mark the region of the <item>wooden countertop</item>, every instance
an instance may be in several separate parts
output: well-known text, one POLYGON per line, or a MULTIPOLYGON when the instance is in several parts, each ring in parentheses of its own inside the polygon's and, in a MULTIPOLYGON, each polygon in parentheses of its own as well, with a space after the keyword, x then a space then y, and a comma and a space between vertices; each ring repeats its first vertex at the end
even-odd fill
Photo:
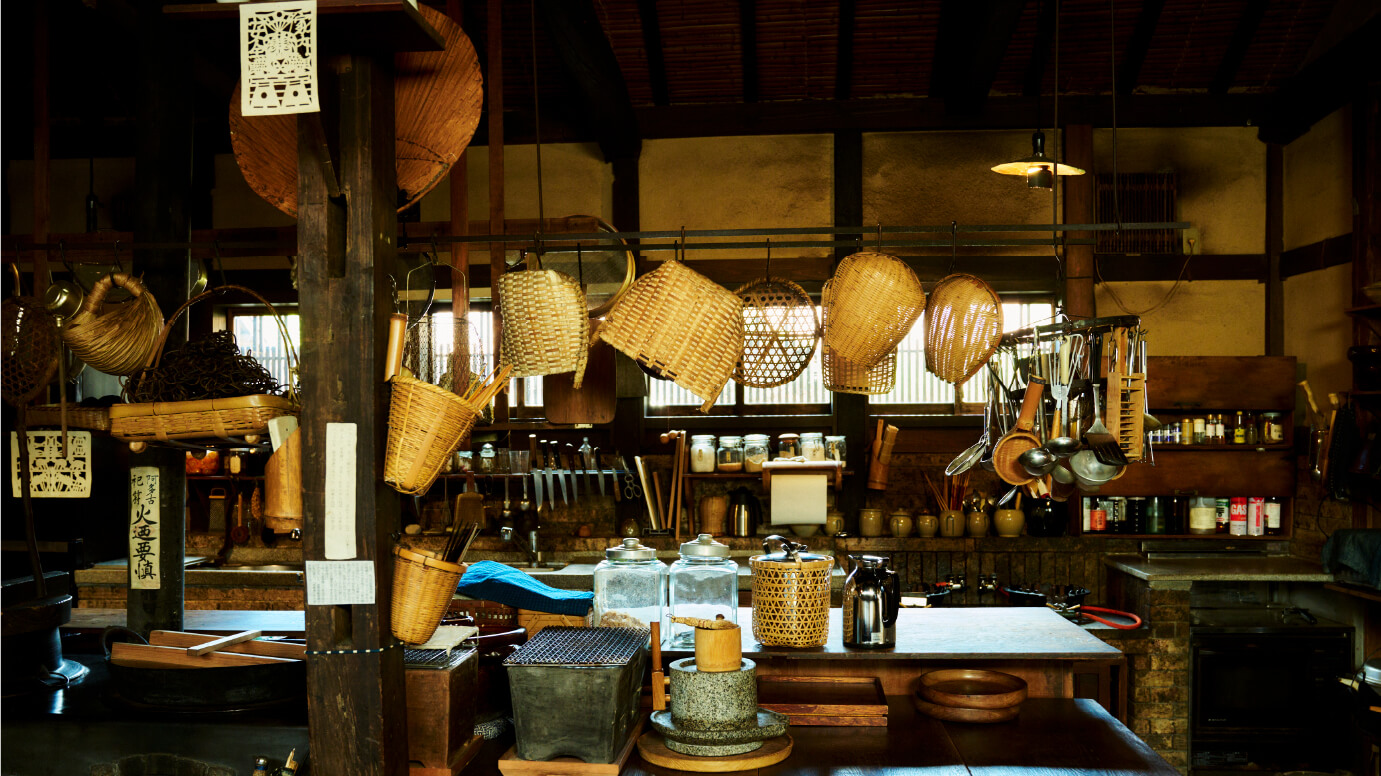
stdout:
POLYGON ((1149 558, 1139 555, 1110 555, 1102 559, 1105 565, 1151 583, 1166 582, 1220 581, 1237 582, 1274 581, 1327 583, 1335 581, 1333 575, 1324 572, 1319 563, 1291 556, 1276 556, 1149 558))

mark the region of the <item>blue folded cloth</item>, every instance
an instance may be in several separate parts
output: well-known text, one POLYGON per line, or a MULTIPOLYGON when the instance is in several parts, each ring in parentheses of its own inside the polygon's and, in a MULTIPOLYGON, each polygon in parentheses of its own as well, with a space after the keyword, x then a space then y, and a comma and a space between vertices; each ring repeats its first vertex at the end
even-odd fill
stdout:
POLYGON ((472 598, 488 600, 520 608, 548 613, 573 616, 586 616, 592 604, 593 593, 556 589, 517 569, 494 561, 481 561, 469 566, 457 585, 457 592, 472 598))
POLYGON ((1334 532, 1326 541, 1322 551, 1322 560, 1325 571, 1335 575, 1342 581, 1364 583, 1381 590, 1381 529, 1341 529, 1334 532))

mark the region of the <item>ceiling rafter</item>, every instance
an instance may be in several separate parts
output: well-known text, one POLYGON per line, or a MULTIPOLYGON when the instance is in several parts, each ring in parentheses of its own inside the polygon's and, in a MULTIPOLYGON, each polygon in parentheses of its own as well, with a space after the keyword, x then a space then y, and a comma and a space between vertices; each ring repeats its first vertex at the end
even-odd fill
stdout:
POLYGON ((756 103, 759 98, 759 78, 757 45, 756 0, 739 0, 740 42, 742 77, 742 98, 744 103, 756 103))
POLYGON ((656 0, 638 0, 638 8, 649 79, 654 105, 661 106, 669 106, 669 94, 659 16, 657 8, 656 0))
POLYGON ((969 0, 943 0, 940 13, 940 24, 935 63, 931 72, 930 97, 944 99, 947 110, 956 113, 971 113, 980 110, 986 100, 1011 38, 1021 19, 1027 0, 991 0, 982 3, 969 0))
POLYGON ((1047 0, 1039 3, 1039 10, 1037 24, 1037 34, 1026 69, 1022 93, 1024 97, 1032 98, 1040 96, 1046 66, 1050 59, 1055 23, 1056 0, 1047 0))
POLYGON ((846 100, 851 97, 854 56, 854 34, 856 14, 856 0, 841 0, 839 7, 837 42, 835 96, 835 100, 846 100))
POLYGON ((1265 15, 1268 4, 1267 0, 1249 0, 1247 7, 1239 19, 1228 48, 1216 72, 1209 91, 1214 94, 1225 94, 1233 85, 1242 62, 1261 22, 1265 15))
POLYGON ((535 9, 551 37, 556 51, 588 110, 583 112, 583 118, 595 136, 606 161, 638 157, 642 148, 637 119, 621 69, 599 19, 592 0, 537 0, 535 9))
POLYGON ((1165 0, 1146 0, 1143 4, 1117 76, 1119 94, 1131 94, 1139 82, 1140 74, 1148 53, 1165 4, 1165 0))

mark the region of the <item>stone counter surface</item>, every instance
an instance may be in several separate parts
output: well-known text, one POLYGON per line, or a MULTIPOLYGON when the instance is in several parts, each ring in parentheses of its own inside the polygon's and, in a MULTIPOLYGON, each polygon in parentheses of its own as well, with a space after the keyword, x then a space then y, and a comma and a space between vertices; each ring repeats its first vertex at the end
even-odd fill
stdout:
POLYGON ((1109 555, 1103 559, 1104 565, 1155 585, 1159 583, 1214 582, 1256 582, 1261 581, 1327 583, 1334 581, 1333 575, 1324 572, 1318 563, 1291 556, 1276 556, 1149 558, 1139 555, 1109 555))

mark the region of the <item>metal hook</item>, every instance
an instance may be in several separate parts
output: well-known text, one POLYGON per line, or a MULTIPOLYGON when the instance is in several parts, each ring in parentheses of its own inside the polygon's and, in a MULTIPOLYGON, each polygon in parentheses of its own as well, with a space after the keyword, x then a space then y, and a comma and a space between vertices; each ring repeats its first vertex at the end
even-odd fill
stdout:
POLYGON ((766 238, 766 250, 765 269, 764 274, 767 279, 771 279, 770 270, 770 258, 771 242, 770 238, 766 238))
POLYGON ((952 220, 951 227, 951 242, 952 254, 948 274, 953 274, 957 261, 957 221, 952 220))
POLYGON ((685 234, 686 230, 683 224, 680 230, 680 239, 679 244, 680 256, 680 260, 684 262, 686 259, 686 239, 685 234))
POLYGON ((576 248, 576 252, 578 276, 577 280, 582 289, 586 286, 583 281, 583 256, 582 252, 583 248, 581 244, 577 243, 576 248))
POLYGON ((218 240, 213 240, 212 246, 213 254, 213 262, 220 277, 220 286, 217 290, 218 295, 223 295, 227 293, 227 289, 228 283, 225 275, 221 258, 219 244, 218 240))
POLYGON ((882 226, 879 220, 876 225, 877 231, 877 241, 879 250, 882 246, 883 234, 882 226))
POLYGON ((114 256, 117 267, 121 273, 125 272, 122 261, 120 257, 120 240, 116 239, 114 243, 114 256))

